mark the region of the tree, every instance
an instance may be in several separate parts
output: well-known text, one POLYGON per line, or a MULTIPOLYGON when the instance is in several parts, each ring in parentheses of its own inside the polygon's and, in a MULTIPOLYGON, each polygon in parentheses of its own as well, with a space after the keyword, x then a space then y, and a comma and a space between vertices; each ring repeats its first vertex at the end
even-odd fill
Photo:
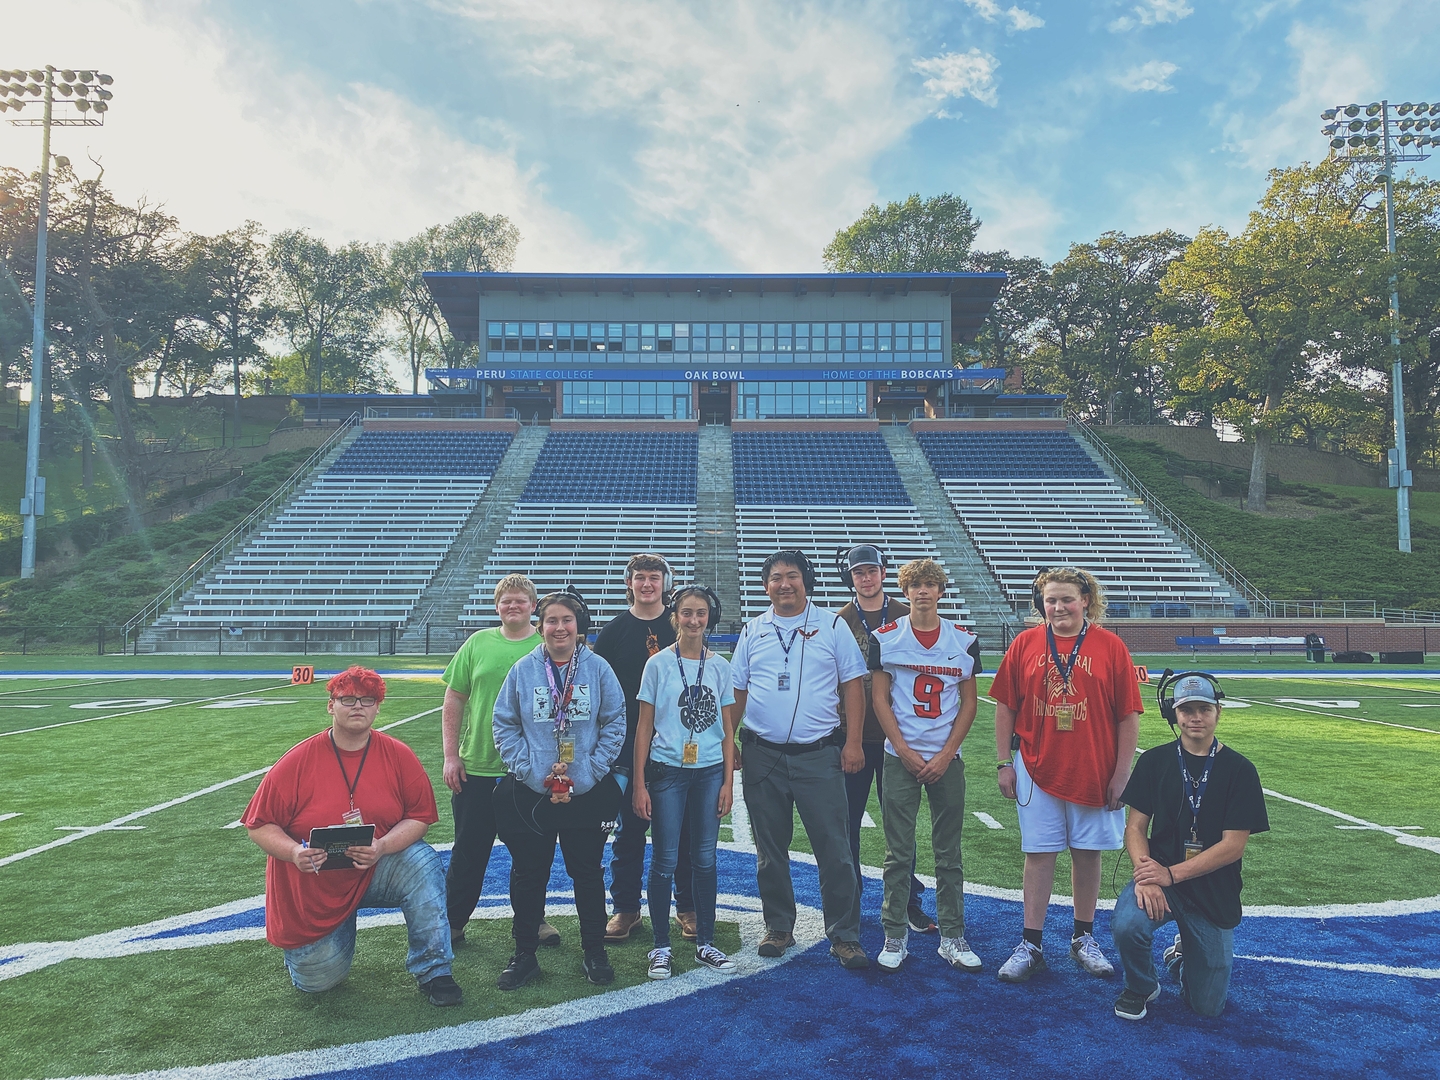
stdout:
POLYGON ((425 272, 434 268, 438 260, 439 227, 435 226, 410 239, 392 244, 387 251, 385 268, 387 308, 400 327, 395 343, 406 357, 412 374, 412 394, 418 394, 419 374, 426 355, 434 351, 432 336, 440 322, 436 303, 423 278, 425 272))
POLYGON ((277 233, 269 247, 266 261, 272 273, 272 294, 279 321, 284 327, 295 352, 276 367, 283 380, 297 390, 355 392, 386 385, 387 379, 377 360, 384 291, 378 252, 356 241, 335 249, 300 229, 277 233))
MULTIPOLYGON (((504 216, 476 212, 456 218, 446 225, 434 227, 425 233, 429 264, 427 270, 441 272, 497 272, 511 269, 521 237, 517 228, 504 216)), ((430 316, 434 337, 446 366, 462 367, 467 353, 477 346, 454 337, 436 308, 432 308, 430 316)))
MULTIPOLYGON (((1397 253, 1395 265, 1400 295, 1402 356, 1406 414, 1407 460, 1414 465, 1429 458, 1434 463, 1440 444, 1440 182, 1411 178, 1395 183, 1397 253)), ((1378 375, 1386 376, 1383 387, 1388 389, 1388 372, 1392 353, 1388 340, 1373 364, 1378 375)), ((1388 400, 1380 407, 1388 411, 1388 400)))
POLYGON ((852 225, 837 232, 822 254, 828 272, 964 272, 968 267, 969 254, 981 222, 974 218, 967 202, 951 194, 946 193, 924 200, 914 193, 904 202, 889 202, 884 209, 873 203, 852 225))
POLYGON ((1246 507, 1254 512, 1265 509, 1268 450, 1273 436, 1292 422, 1297 408, 1315 397, 1316 382, 1335 374, 1358 356, 1373 355, 1384 248, 1378 247, 1366 200, 1375 192, 1374 174, 1348 169, 1338 162, 1271 172, 1270 187, 1238 237, 1218 228, 1204 228, 1168 271, 1162 285, 1164 293, 1204 313, 1203 323, 1173 336, 1180 368, 1175 374, 1182 387, 1225 391, 1215 411, 1244 430, 1254 444, 1246 507))
POLYGON ((1014 256, 1004 250, 995 252, 976 252, 971 255, 968 269, 983 273, 1004 272, 1007 276, 1007 282, 992 307, 972 346, 987 366, 1010 369, 1018 366, 1029 351, 1038 324, 1043 315, 1049 269, 1042 259, 1026 256, 1014 256))
POLYGON ((239 227, 213 237, 194 237, 190 257, 204 295, 204 320, 217 338, 214 348, 215 359, 229 362, 234 392, 234 432, 237 446, 242 431, 241 408, 242 387, 241 370, 244 363, 264 357, 261 341, 275 323, 276 311, 267 298, 269 283, 263 228, 256 222, 248 221, 239 227))

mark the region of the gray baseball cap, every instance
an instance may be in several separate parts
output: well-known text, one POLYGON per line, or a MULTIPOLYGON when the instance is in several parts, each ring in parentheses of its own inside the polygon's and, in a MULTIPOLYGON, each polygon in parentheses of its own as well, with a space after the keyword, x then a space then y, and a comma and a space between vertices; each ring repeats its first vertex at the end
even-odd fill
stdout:
POLYGON ((1185 703, 1195 701, 1201 701, 1219 705, 1219 701, 1213 684, 1207 679, 1197 676, 1187 676, 1177 681, 1174 690, 1174 704, 1176 708, 1185 703))

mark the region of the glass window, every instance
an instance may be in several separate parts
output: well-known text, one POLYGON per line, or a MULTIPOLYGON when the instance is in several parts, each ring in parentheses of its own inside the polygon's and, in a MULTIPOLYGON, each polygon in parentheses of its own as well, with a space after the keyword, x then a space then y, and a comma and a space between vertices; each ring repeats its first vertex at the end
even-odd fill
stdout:
POLYGON ((774 337, 766 337, 762 336, 760 339, 760 351, 763 353, 773 353, 777 350, 774 337))
POLYGON ((487 339, 487 346, 489 351, 502 351, 504 347, 504 339, 499 337, 491 337, 487 339))
POLYGON ((624 324, 624 336, 628 338, 633 337, 638 337, 640 333, 639 328, 639 324, 624 324))
POLYGON ((758 337, 747 336, 742 339, 743 343, 743 351, 746 353, 755 353, 759 351, 759 341, 758 337))
POLYGON ((876 338, 872 336, 862 336, 860 339, 860 347, 863 351, 867 351, 871 352, 876 351, 876 338))
POLYGON ((690 328, 689 324, 678 323, 674 325, 674 333, 677 338, 690 336, 690 328))
POLYGON ((931 322, 927 324, 927 334, 930 336, 940 336, 942 333, 942 324, 939 322, 931 322))
POLYGON ((864 336, 868 335, 872 336, 876 334, 876 323, 862 323, 860 326, 860 334, 864 336))
MULTIPOLYGON (((894 340, 894 347, 895 351, 908 351, 910 346, 909 337, 902 334, 896 336, 894 340)), ((908 328, 908 324, 901 324, 896 328, 903 327, 908 328)))
POLYGON ((532 322, 527 323, 522 323, 521 336, 532 338, 536 336, 537 324, 532 322))
POLYGON ((640 324, 640 336, 645 337, 652 337, 656 336, 656 324, 640 324))
POLYGON ((559 338, 570 338, 572 335, 570 323, 560 323, 556 325, 556 336, 559 338))
POLYGON ((726 337, 737 337, 741 336, 740 332, 741 328, 740 324, 736 323, 725 324, 725 333, 726 337))
POLYGON ((572 343, 568 337, 563 337, 557 339, 554 344, 558 352, 570 352, 572 343))
POLYGON ((845 336, 859 336, 860 332, 860 323, 846 323, 844 326, 844 332, 845 336))
POLYGON ((520 336, 520 324, 516 322, 514 323, 505 323, 505 337, 516 337, 520 336))
POLYGON ((759 336, 759 324, 748 323, 743 325, 743 336, 748 337, 755 337, 759 336))
POLYGON ((708 324, 709 328, 709 336, 712 338, 723 338, 725 335, 725 329, 724 324, 718 323, 708 324))
POLYGON ((626 337, 624 344, 624 348, 627 353, 635 353, 640 351, 639 337, 626 337))
POLYGON ((521 339, 517 337, 507 337, 505 340, 505 350, 508 352, 518 352, 520 349, 520 343, 521 339))
POLYGON ((829 323, 828 328, 827 337, 838 337, 842 336, 843 330, 843 324, 839 323, 829 323))
POLYGON ((777 325, 777 336, 781 338, 792 338, 794 335, 794 325, 789 323, 781 323, 777 325))
POLYGON ((488 322, 488 336, 493 337, 504 337, 503 324, 499 322, 488 322))
POLYGON ((739 338, 726 338, 726 353, 736 353, 740 352, 741 342, 739 338))
POLYGON ((543 338, 548 337, 554 338, 555 334, 555 323, 540 323, 538 336, 543 338))

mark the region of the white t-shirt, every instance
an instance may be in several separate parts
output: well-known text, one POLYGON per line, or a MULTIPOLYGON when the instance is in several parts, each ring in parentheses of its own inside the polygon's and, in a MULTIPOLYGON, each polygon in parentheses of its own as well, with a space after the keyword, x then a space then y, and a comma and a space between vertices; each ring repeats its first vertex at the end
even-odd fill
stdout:
MULTIPOLYGON (((957 625, 942 621, 936 643, 928 649, 916 638, 907 615, 871 634, 870 669, 882 668, 891 677, 890 702, 905 743, 927 760, 941 751, 952 732, 959 708, 961 682, 974 677, 979 651, 977 638, 957 625)), ((884 750, 894 756, 894 746, 887 737, 884 750)))
POLYGON ((678 658, 685 671, 683 683, 674 646, 663 649, 648 659, 643 671, 638 700, 655 706, 655 729, 650 750, 650 759, 670 766, 693 768, 723 764, 724 729, 720 709, 735 702, 731 668, 727 660, 717 654, 706 657, 702 684, 695 706, 687 704, 687 687, 694 684, 699 674, 699 660, 678 658), (687 767, 683 761, 683 744, 693 738, 698 745, 698 761, 687 767))
POLYGON ((775 743, 813 743, 830 734, 839 724, 839 685, 865 675, 866 661, 848 625, 834 612, 808 604, 804 612, 794 617, 780 618, 772 608, 744 626, 731 661, 735 689, 749 691, 744 725, 759 737, 775 743))

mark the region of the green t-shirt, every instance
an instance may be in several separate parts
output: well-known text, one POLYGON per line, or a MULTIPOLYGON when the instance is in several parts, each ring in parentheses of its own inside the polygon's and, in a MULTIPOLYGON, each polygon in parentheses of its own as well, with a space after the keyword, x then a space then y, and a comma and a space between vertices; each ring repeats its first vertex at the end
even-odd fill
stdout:
POLYGON ((467 774, 481 776, 503 776, 507 771, 494 744, 492 725, 493 708, 504 680, 512 666, 540 643, 540 635, 534 632, 522 641, 506 640, 499 626, 475 632, 460 648, 447 666, 442 678, 447 686, 468 699, 461 726, 459 749, 467 774))

